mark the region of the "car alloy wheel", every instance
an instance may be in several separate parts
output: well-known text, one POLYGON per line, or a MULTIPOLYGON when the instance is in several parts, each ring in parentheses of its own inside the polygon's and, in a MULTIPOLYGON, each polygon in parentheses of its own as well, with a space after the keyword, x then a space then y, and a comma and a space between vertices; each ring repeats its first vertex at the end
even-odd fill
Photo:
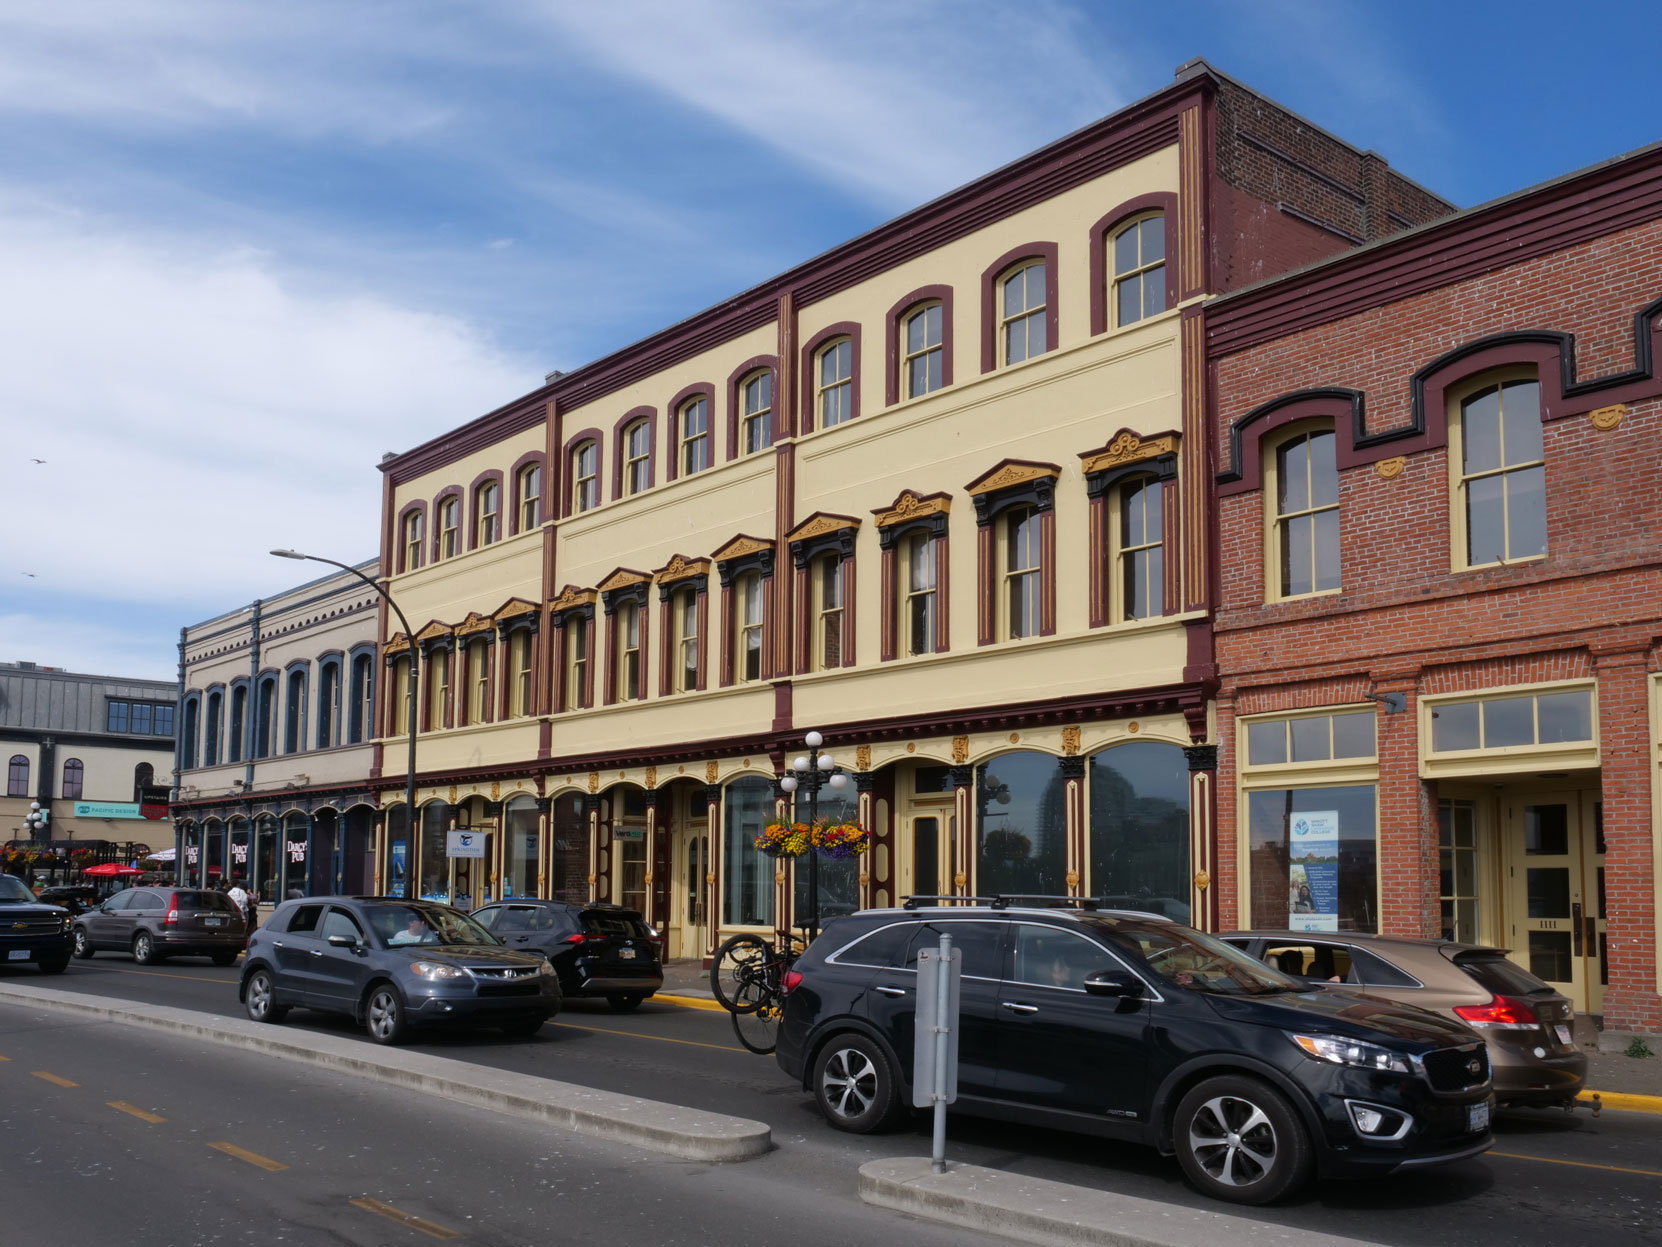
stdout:
POLYGON ((1248 1186, 1259 1181, 1273 1169, 1278 1152, 1277 1137, 1272 1123, 1262 1109, 1248 1100, 1234 1096, 1217 1096, 1204 1102, 1191 1120, 1188 1134, 1190 1148, 1202 1169, 1216 1181, 1228 1186, 1248 1186))
POLYGON ((405 1026, 401 1002, 393 988, 383 985, 372 991, 365 1010, 366 1028, 369 1035, 374 1041, 384 1044, 395 1044, 403 1037, 405 1026))
POLYGON ((861 1034, 844 1034, 833 1038, 820 1053, 815 1063, 813 1083, 819 1108, 833 1127, 855 1133, 869 1133, 884 1128, 896 1114, 900 1106, 896 1080, 886 1055, 876 1042, 861 1034))
POLYGON ((249 977, 245 991, 245 1009, 251 1020, 264 1023, 280 1023, 287 1012, 286 1006, 278 1006, 275 1002, 274 982, 268 971, 261 969, 256 971, 249 977))
POLYGON ((1180 1163, 1191 1181, 1207 1195, 1237 1203, 1259 1205, 1278 1198, 1303 1183, 1311 1168, 1312 1152, 1308 1137, 1292 1106, 1281 1093, 1258 1079, 1239 1075, 1210 1078, 1191 1089, 1178 1107, 1173 1130, 1180 1163))
POLYGON ((140 964, 151 964, 155 959, 154 945, 151 937, 147 933, 141 932, 134 939, 132 949, 134 961, 140 964))
POLYGON ((83 928, 77 927, 74 931, 74 955, 81 959, 90 959, 95 953, 87 933, 83 928))

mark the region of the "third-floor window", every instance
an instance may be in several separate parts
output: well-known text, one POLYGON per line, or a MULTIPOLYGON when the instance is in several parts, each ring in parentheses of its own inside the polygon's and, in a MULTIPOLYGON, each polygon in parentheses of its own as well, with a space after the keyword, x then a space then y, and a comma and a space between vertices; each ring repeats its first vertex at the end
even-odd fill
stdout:
POLYGON ((1012 365, 1047 351, 1046 312, 1046 266, 1041 260, 1025 264, 1000 281, 1000 341, 1002 362, 1012 365))
POLYGON ((680 470, 682 475, 691 475, 709 468, 711 461, 709 427, 709 403, 704 397, 697 397, 682 405, 679 412, 680 470))
POLYGON ((447 559, 455 557, 459 553, 460 539, 460 521, 461 499, 452 495, 439 503, 439 558, 447 559))
POLYGON ((572 453, 571 473, 572 483, 572 499, 571 508, 573 512, 584 512, 598 506, 599 500, 598 477, 598 452, 596 444, 591 440, 577 447, 572 453))
POLYGON ((652 426, 648 420, 639 420, 626 429, 625 439, 623 477, 623 491, 626 497, 643 492, 650 486, 651 448, 652 426))
POLYGON ((771 443, 772 373, 763 371, 753 374, 742 383, 741 390, 740 448, 741 454, 748 455, 767 448, 771 443))
POLYGON ((1277 446, 1274 463, 1275 556, 1278 566, 1279 596, 1285 598, 1335 590, 1341 587, 1340 562, 1340 521, 1338 479, 1335 458, 1335 434, 1329 429, 1295 435, 1277 446))
POLYGON ((500 486, 494 482, 486 482, 480 486, 476 494, 475 508, 476 512, 476 543, 482 546, 494 543, 500 537, 500 486))
POLYGON ((852 341, 845 338, 824 347, 819 354, 815 385, 815 408, 819 428, 830 428, 852 418, 852 341))
POLYGON ((905 321, 902 328, 903 392, 906 398, 916 397, 941 388, 943 375, 942 304, 931 303, 914 311, 905 321))

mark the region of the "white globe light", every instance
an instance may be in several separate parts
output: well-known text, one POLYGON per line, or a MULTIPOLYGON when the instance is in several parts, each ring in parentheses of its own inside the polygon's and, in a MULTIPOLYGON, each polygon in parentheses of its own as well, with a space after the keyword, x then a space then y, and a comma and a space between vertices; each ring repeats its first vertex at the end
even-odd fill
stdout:
POLYGON ((798 782, 794 776, 788 775, 780 780, 780 786, 782 790, 788 793, 795 792, 798 787, 798 782))
POLYGON ((41 808, 38 800, 30 803, 30 810, 33 812, 38 812, 41 808))
POLYGON ((805 742, 811 749, 818 749, 823 743, 824 738, 820 732, 816 731, 810 731, 805 738, 805 742))
POLYGON ((792 762, 792 769, 801 772, 805 772, 810 769, 810 764, 809 759, 805 756, 799 756, 792 762))
POLYGON ((839 790, 846 787, 848 779, 847 775, 840 772, 830 775, 829 784, 831 788, 839 790))
POLYGON ((820 770, 829 771, 835 766, 834 758, 828 753, 821 753, 817 759, 817 765, 820 770))

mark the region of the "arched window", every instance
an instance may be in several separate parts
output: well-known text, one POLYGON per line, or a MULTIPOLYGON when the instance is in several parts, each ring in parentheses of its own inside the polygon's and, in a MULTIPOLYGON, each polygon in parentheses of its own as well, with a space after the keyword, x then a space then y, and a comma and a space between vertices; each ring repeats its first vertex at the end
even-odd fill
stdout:
POLYGON ((226 761, 233 763, 244 761, 248 700, 248 687, 245 682, 233 686, 231 694, 231 704, 228 736, 229 746, 226 761))
POLYGON ((1113 582, 1117 598, 1114 618, 1121 621, 1149 618, 1163 613, 1164 582, 1163 553, 1163 483, 1155 478, 1144 477, 1123 482, 1118 488, 1118 504, 1114 515, 1113 556, 1116 565, 1113 582))
POLYGON ((643 419, 632 423, 625 431, 623 441, 624 461, 622 475, 622 491, 624 496, 632 496, 648 489, 651 482, 651 453, 652 425, 649 420, 643 419))
POLYGON ((1005 754, 976 767, 976 806, 977 872, 973 885, 977 894, 1063 895, 1066 891, 1066 782, 1059 757, 1024 751, 1005 754))
POLYGON ((413 570, 422 566, 425 534, 424 514, 419 510, 407 515, 404 520, 403 531, 404 570, 413 570))
POLYGON ((829 428, 851 419, 853 414, 853 380, 852 371, 853 347, 851 339, 844 337, 828 344, 819 351, 815 373, 815 409, 818 428, 829 428))
POLYGON ((999 350, 1002 364, 1015 364, 1047 351, 1046 264, 1042 261, 1027 261, 999 280, 999 350))
POLYGON ((902 394, 908 398, 917 397, 941 388, 943 381, 943 318, 941 302, 931 302, 912 311, 903 321, 901 332, 902 376, 902 394))
POLYGON ((342 693, 341 664, 337 658, 320 663, 319 671, 318 708, 315 740, 317 749, 328 749, 340 744, 341 705, 342 693))
POLYGON ((307 674, 303 668, 289 671, 286 679, 284 729, 284 753, 291 754, 303 751, 306 745, 307 674))
POLYGON ((476 544, 483 547, 499 540, 501 529, 500 498, 501 488, 495 481, 487 481, 479 486, 475 494, 476 544))
POLYGON ((1116 326, 1124 327, 1166 310, 1165 233, 1163 214, 1156 213, 1137 218, 1120 228, 1110 239, 1114 317, 1116 326))
POLYGON ((1180 746, 1156 741, 1140 741, 1113 746, 1091 755, 1089 769, 1089 893, 1111 906, 1154 912, 1184 923, 1190 920, 1189 777, 1187 761, 1180 746))
POLYGON ((261 759, 271 757, 276 736, 277 708, 277 681, 275 676, 266 676, 259 682, 256 700, 256 715, 254 737, 254 757, 261 759))
POLYGON ((595 442, 588 441, 581 444, 572 451, 571 464, 572 511, 580 513, 595 508, 599 503, 598 464, 598 449, 595 442))
POLYGON ((1457 513, 1463 524, 1465 565, 1471 568, 1543 556, 1547 551, 1544 455, 1538 381, 1531 378, 1485 386, 1460 402, 1458 426, 1453 430, 1458 442, 1457 513))
POLYGON ((149 762, 136 764, 134 772, 134 784, 133 799, 136 803, 142 800, 144 789, 154 785, 154 768, 149 762))
POLYGON ((439 545, 439 558, 450 559, 458 554, 460 546, 460 527, 461 499, 454 494, 440 501, 438 509, 439 545))
POLYGON ((541 522, 542 467, 538 464, 531 464, 522 469, 518 476, 519 520, 519 531, 524 532, 539 526, 541 522))
POLYGON ((181 761, 181 769, 195 769, 198 765, 198 756, 200 701, 194 695, 185 701, 181 761))
POLYGON ((13 755, 9 761, 7 792, 8 797, 28 797, 30 764, 29 759, 23 755, 13 755))
POLYGON ((223 694, 216 690, 209 693, 206 700, 203 755, 203 765, 211 767, 219 764, 221 760, 221 750, 223 707, 223 694))
POLYGON ((771 371, 763 370, 750 375, 740 384, 740 453, 748 456, 771 446, 772 427, 773 378, 771 371))
POLYGON ((63 768, 61 798, 65 800, 77 800, 82 799, 84 779, 84 765, 80 759, 71 758, 64 761, 63 768))
POLYGON ((736 633, 735 675, 738 682, 751 682, 761 678, 764 616, 764 580, 759 572, 751 572, 740 576, 735 586, 735 601, 737 608, 734 614, 736 633))
POLYGON ((709 402, 704 396, 698 396, 684 403, 679 409, 677 419, 680 473, 685 477, 707 469, 711 463, 709 420, 709 402))
POLYGON ((373 675, 373 657, 368 654, 359 654, 352 659, 351 672, 351 715, 346 743, 362 743, 372 735, 374 698, 373 675))
POLYGON ((1340 589, 1340 517, 1335 435, 1331 428, 1297 432, 1277 445, 1264 492, 1274 508, 1273 578, 1267 577, 1276 597, 1287 598, 1340 589))

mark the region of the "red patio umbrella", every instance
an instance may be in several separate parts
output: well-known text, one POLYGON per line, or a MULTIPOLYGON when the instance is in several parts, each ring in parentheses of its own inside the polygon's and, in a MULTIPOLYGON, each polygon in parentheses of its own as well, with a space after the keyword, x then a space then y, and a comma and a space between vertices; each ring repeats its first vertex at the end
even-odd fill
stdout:
POLYGON ((93 877, 122 877, 145 873, 139 868, 118 863, 104 863, 82 870, 83 875, 93 877))

